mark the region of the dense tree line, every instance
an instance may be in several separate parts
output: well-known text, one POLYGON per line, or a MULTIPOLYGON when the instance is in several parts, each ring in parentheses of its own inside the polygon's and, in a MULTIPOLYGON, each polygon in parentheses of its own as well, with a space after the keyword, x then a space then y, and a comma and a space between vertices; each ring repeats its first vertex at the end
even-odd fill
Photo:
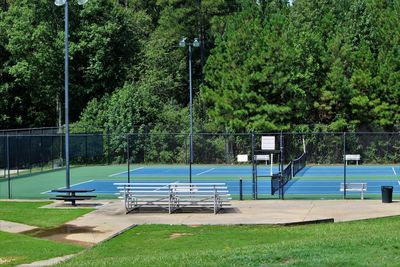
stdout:
MULTIPOLYGON (((120 133, 148 131, 157 133, 170 132, 188 132, 188 95, 187 50, 178 47, 179 38, 185 37, 201 39, 201 47, 194 50, 194 104, 195 130, 199 132, 226 132, 296 130, 392 130, 399 124, 400 86, 400 0, 311 1, 299 0, 291 2, 284 0, 104 0, 89 1, 83 8, 70 0, 70 68, 71 116, 76 125, 86 128, 108 128, 120 133)), ((4 0, 0 5, 0 128, 43 126, 56 126, 62 117, 63 95, 63 9, 45 0, 4 0)))

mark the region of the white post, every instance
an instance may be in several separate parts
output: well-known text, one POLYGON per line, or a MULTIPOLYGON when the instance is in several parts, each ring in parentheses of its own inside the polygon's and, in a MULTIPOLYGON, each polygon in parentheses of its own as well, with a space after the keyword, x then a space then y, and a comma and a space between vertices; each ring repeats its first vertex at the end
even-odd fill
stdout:
POLYGON ((273 172, 273 155, 271 152, 270 157, 270 174, 272 178, 273 172))

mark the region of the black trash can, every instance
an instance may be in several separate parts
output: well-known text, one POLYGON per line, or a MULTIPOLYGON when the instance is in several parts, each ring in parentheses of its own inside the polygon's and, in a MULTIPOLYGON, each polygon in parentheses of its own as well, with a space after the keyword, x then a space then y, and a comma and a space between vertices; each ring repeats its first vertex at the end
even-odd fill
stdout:
POLYGON ((381 186, 382 200, 383 203, 391 203, 392 201, 393 190, 393 186, 381 186))

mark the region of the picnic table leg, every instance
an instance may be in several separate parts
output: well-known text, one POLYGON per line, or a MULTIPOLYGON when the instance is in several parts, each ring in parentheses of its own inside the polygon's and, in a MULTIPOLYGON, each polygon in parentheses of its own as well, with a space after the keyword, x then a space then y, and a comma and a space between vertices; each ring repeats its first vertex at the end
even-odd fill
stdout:
MULTIPOLYGON (((76 206, 76 200, 72 200, 72 205, 75 206, 76 206)), ((75 194, 75 192, 71 192, 72 197, 73 197, 77 196, 75 194)))

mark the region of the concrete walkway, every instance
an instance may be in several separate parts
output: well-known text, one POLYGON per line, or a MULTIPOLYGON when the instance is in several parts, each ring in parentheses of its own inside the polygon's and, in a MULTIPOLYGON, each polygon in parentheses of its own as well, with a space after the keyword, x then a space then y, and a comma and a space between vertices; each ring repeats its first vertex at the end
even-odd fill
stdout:
POLYGON ((30 231, 37 229, 37 227, 32 226, 18 223, 0 220, 0 231, 12 233, 20 233, 30 231))
MULTIPOLYGON (((148 224, 173 224, 196 225, 206 224, 213 225, 258 224, 283 224, 303 222, 318 220, 334 219, 335 222, 356 220, 400 215, 400 202, 385 204, 378 200, 328 200, 300 201, 261 200, 257 201, 232 201, 232 208, 226 209, 220 214, 215 215, 211 212, 185 212, 170 214, 164 211, 143 211, 126 214, 122 201, 110 201, 96 210, 68 223, 71 226, 89 230, 73 233, 58 234, 57 240, 61 241, 65 238, 65 241, 90 244, 95 244, 106 240, 135 225, 148 224)), ((58 204, 64 206, 64 204, 58 204)))

